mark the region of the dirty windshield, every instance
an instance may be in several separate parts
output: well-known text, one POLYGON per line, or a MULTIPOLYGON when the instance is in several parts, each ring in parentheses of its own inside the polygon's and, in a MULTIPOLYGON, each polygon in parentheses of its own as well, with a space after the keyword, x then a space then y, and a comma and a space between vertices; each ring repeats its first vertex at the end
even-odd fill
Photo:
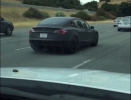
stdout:
MULTIPOLYGON (((1 67, 5 70, 4 75, 8 75, 7 77, 14 77, 13 75, 17 75, 15 77, 23 79, 28 78, 32 80, 37 79, 40 81, 47 80, 73 84, 83 84, 87 83, 88 86, 96 84, 103 88, 103 82, 105 86, 110 86, 106 84, 110 82, 116 82, 111 84, 117 85, 120 77, 122 77, 121 75, 115 76, 113 75, 120 74, 124 75, 131 73, 130 64, 130 47, 131 43, 130 39, 131 27, 131 0, 1 0, 0 29, 0 39, 1 49, 0 47, 1 67), (12 74, 5 74, 9 71, 12 74), (13 74, 13 71, 19 73, 13 74), (119 19, 121 21, 116 21, 119 19)), ((123 76, 122 81, 126 81, 128 77, 123 76)), ((114 87, 112 86, 107 88, 112 90, 114 87)), ((119 90, 118 88, 115 90, 119 90)), ((122 85, 125 86, 125 84, 122 85)))

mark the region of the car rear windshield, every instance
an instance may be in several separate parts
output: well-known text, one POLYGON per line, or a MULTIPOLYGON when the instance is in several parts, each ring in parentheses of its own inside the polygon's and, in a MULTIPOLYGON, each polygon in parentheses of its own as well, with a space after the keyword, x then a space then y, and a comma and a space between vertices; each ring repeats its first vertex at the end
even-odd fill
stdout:
POLYGON ((67 20, 63 18, 48 18, 44 20, 39 23, 38 26, 47 25, 64 25, 62 24, 66 23, 67 20))
POLYGON ((129 18, 123 18, 122 21, 129 21, 130 23, 131 19, 129 18))
POLYGON ((116 20, 121 20, 122 18, 123 17, 120 17, 116 18, 116 20))

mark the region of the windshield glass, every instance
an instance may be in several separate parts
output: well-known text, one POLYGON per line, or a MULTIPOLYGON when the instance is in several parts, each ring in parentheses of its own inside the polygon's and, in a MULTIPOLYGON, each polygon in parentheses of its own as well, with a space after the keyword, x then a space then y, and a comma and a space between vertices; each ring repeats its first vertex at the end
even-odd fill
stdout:
POLYGON ((116 18, 116 20, 121 20, 122 18, 123 17, 120 17, 116 18))
MULTIPOLYGON (((36 84, 27 85, 26 89, 24 80, 21 85, 22 89, 33 91, 31 88, 41 87, 37 84, 39 80, 40 84, 46 81, 47 82, 46 86, 49 88, 52 89, 48 82, 66 84, 70 85, 64 88, 59 85, 53 85, 53 90, 59 87, 58 91, 62 96, 67 93, 68 88, 72 90, 74 94, 77 94, 79 96, 83 96, 85 91, 93 91, 89 89, 72 89, 72 86, 79 86, 84 87, 99 88, 111 91, 115 91, 125 93, 129 93, 130 87, 129 83, 131 78, 126 76, 127 74, 131 74, 131 19, 131 0, 1 0, 0 13, 0 52, 1 69, 2 71, 0 77, 7 78, 9 79, 4 83, 10 84, 8 86, 16 85, 20 85, 15 82, 10 81, 10 79, 22 79, 32 81, 36 84), (77 91, 81 92, 78 94, 77 91)), ((93 94, 98 94, 102 91, 97 91, 99 92, 93 94)), ((46 88, 41 88, 46 90, 46 88)))
POLYGON ((60 25, 64 23, 65 22, 67 21, 62 18, 48 18, 42 21, 37 25, 41 25, 39 26, 43 25, 60 25))

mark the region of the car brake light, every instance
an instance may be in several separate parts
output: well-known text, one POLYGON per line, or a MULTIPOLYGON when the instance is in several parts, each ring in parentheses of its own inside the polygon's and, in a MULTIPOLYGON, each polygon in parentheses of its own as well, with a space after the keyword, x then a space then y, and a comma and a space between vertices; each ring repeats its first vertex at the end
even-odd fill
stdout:
POLYGON ((30 33, 35 32, 33 28, 32 30, 31 28, 30 33))
POLYGON ((54 33, 65 34, 66 34, 66 31, 64 30, 55 30, 54 33))

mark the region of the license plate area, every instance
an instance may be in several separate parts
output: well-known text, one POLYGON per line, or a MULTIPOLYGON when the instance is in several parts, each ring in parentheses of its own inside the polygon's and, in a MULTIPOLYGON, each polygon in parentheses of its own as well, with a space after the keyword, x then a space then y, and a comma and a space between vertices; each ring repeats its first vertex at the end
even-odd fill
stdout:
POLYGON ((46 33, 40 33, 40 38, 47 38, 48 34, 46 33))

